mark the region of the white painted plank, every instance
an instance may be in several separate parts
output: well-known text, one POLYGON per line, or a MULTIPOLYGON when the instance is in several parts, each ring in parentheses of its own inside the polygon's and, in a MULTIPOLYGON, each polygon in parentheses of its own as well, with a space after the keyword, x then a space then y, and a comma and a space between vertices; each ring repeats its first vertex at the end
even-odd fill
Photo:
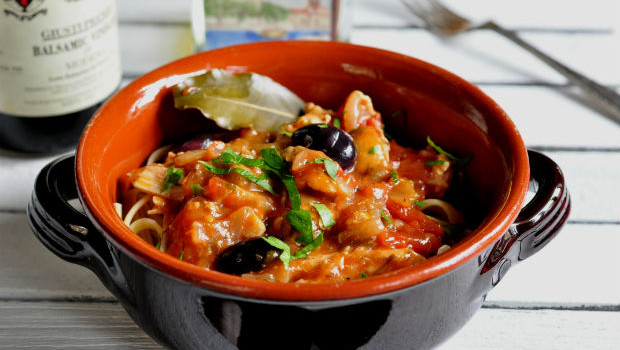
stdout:
POLYGON ((61 155, 43 155, 39 156, 18 154, 0 149, 0 194, 0 210, 25 211, 31 193, 33 188, 35 179, 41 169, 52 160, 61 155))
MULTIPOLYGON (((553 84, 566 84, 566 79, 524 50, 492 32, 484 30, 464 34, 445 41, 422 29, 386 29, 366 28, 355 30, 351 39, 353 43, 381 48, 409 55, 432 63, 474 82, 528 83, 533 82, 553 84)), ((619 37, 609 34, 576 33, 570 35, 558 33, 524 33, 523 38, 528 40, 565 64, 597 81, 606 84, 620 84, 620 68, 617 64, 620 59, 620 51, 616 49, 619 37)), ((140 75, 169 62, 194 53, 190 26, 160 26, 145 24, 120 24, 120 38, 123 69, 126 75, 140 75)))
POLYGON ((587 153, 571 152, 554 152, 548 154, 562 169, 566 179, 567 187, 571 195, 572 205, 571 220, 600 221, 620 221, 620 205, 616 204, 620 195, 620 152, 591 152, 587 153))
POLYGON ((614 305, 620 308, 620 255, 616 253, 620 245, 620 225, 585 225, 569 224, 546 246, 534 255, 512 267, 504 278, 487 296, 487 304, 505 306, 548 306, 553 307, 591 305, 614 305))
MULTIPOLYGON (((38 303, 2 302, 0 306, 0 349, 16 349, 21 348, 42 349, 51 347, 61 349, 73 348, 88 349, 159 349, 160 347, 140 330, 127 315, 119 304, 81 303, 58 303, 42 302, 38 303)), ((565 311, 543 310, 542 311, 481 309, 461 331, 438 349, 443 350, 456 349, 460 350, 473 349, 539 350, 574 349, 602 350, 617 349, 620 344, 620 335, 617 331, 620 326, 620 312, 582 311, 565 311)))
MULTIPOLYGON (((606 30, 614 27, 618 21, 618 14, 620 10, 616 1, 612 0, 571 1, 559 0, 547 0, 543 1, 533 0, 509 1, 483 0, 442 0, 442 2, 456 12, 467 17, 477 23, 491 19, 508 28, 536 28, 552 30, 576 28, 594 30, 606 30)), ((356 26, 399 26, 422 25, 421 21, 413 16, 398 0, 353 0, 355 5, 354 12, 354 22, 356 26)))
POLYGON ((144 333, 131 319, 118 303, 67 303, 39 302, 35 303, 13 302, 0 302, 0 349, 101 349, 162 349, 159 345, 144 333))
POLYGON ((479 87, 498 103, 506 112, 515 123, 527 146, 575 147, 592 148, 596 147, 609 148, 620 148, 620 124, 606 117, 603 111, 596 110, 591 101, 583 100, 583 94, 568 94, 571 90, 554 87, 536 86, 503 86, 483 85, 479 87))
POLYGON ((113 300, 113 296, 104 288, 95 275, 85 268, 62 260, 47 250, 34 235, 28 226, 25 214, 14 214, 0 213, 0 267, 0 299, 20 299, 24 300, 35 299, 84 299, 101 298, 113 300))
POLYGON ((481 309, 464 328, 438 350, 478 350, 482 349, 525 350, 562 350, 573 349, 608 350, 620 348, 620 312, 568 311, 562 311, 542 310, 538 311, 526 310, 507 310, 481 309))
MULTIPOLYGON (((445 40, 423 30, 415 29, 389 29, 363 28, 354 31, 351 42, 381 48, 415 57, 437 65, 471 81, 489 83, 493 82, 518 83, 541 82, 551 84, 566 84, 566 79, 523 49, 495 33, 487 30, 482 30, 465 33, 445 40)), ((577 33, 569 35, 556 33, 522 33, 523 38, 566 65, 604 84, 618 84, 620 80, 620 67, 617 63, 620 59, 620 50, 617 50, 618 37, 611 34, 589 34, 577 33)))
MULTIPOLYGON (((476 21, 480 21, 491 18, 508 27, 555 29, 577 28, 595 30, 605 30, 614 26, 617 21, 620 10, 616 1, 612 0, 569 1, 561 0, 523 0, 516 2, 512 2, 489 0, 444 0, 445 4, 450 6, 454 10, 476 21)), ((125 1, 117 0, 117 5, 120 22, 157 22, 182 23, 190 20, 190 14, 191 0, 139 0, 125 1)), ((355 26, 397 26, 418 25, 422 23, 408 12, 399 0, 351 0, 353 5, 353 17, 355 26)))

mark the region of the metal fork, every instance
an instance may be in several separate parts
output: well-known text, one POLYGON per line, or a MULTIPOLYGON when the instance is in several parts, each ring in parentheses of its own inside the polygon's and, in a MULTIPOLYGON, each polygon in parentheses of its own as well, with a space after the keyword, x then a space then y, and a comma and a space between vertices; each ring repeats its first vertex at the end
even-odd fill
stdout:
POLYGON ((557 61, 530 44, 518 37, 515 32, 505 29, 492 21, 488 21, 478 25, 474 25, 471 21, 449 9, 436 0, 401 0, 406 7, 424 22, 431 31, 442 36, 449 36, 464 32, 473 29, 489 29, 501 34, 543 61, 567 78, 571 82, 578 86, 590 97, 609 109, 607 116, 620 123, 620 95, 613 90, 598 83, 588 78, 557 61))

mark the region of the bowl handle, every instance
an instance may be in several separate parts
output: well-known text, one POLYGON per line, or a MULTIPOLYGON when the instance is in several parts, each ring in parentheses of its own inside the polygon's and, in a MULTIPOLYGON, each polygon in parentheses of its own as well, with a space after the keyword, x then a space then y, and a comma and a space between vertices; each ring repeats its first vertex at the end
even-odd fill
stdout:
POLYGON ((31 228, 39 240, 51 251, 58 256, 70 262, 84 266, 93 271, 111 292, 126 299, 131 295, 125 286, 127 285, 125 277, 119 268, 117 257, 111 251, 105 238, 94 226, 84 212, 79 202, 75 180, 74 169, 75 155, 67 155, 53 161, 43 168, 36 179, 34 189, 27 210, 28 220, 31 228))
POLYGON ((550 242, 565 224, 570 212, 570 197, 565 185, 563 173, 555 162, 540 152, 528 150, 530 166, 530 181, 528 192, 531 198, 527 204, 522 208, 515 221, 508 230, 494 245, 484 263, 481 274, 500 266, 496 271, 497 275, 492 282, 494 286, 510 267, 511 261, 515 262, 523 260, 537 252, 550 242))
POLYGON ((520 243, 518 259, 523 260, 542 249, 560 230, 566 222, 569 215, 571 206, 569 193, 566 188, 564 176, 558 165, 548 157, 537 151, 528 150, 530 166, 530 185, 527 192, 534 194, 531 200, 523 207, 511 228, 512 234, 517 236, 520 243))

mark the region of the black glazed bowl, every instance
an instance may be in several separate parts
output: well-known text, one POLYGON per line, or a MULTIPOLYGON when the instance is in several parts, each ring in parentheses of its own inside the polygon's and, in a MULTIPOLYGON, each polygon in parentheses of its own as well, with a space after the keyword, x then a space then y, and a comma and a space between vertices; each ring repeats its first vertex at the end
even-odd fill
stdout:
POLYGON ((565 223, 571 205, 561 171, 553 161, 539 153, 527 150, 516 128, 499 106, 474 86, 444 70, 413 58, 373 48, 333 42, 269 42, 214 50, 176 61, 141 77, 120 91, 97 112, 84 132, 75 157, 65 157, 50 163, 39 175, 27 212, 32 229, 46 247, 63 259, 91 268, 143 330, 167 348, 185 349, 428 349, 437 346, 461 328, 480 307, 487 292, 505 275, 509 267, 535 253, 548 243, 565 223), (284 284, 245 279, 208 270, 172 258, 143 241, 121 222, 112 205, 118 199, 118 179, 130 169, 140 166, 150 152, 165 141, 212 127, 204 118, 173 109, 170 89, 188 75, 210 68, 224 68, 262 73, 290 88, 305 100, 333 109, 355 88, 369 94, 400 142, 419 146, 429 134, 436 142, 474 157, 466 169, 473 204, 478 208, 479 223, 473 233, 446 252, 418 265, 380 276, 332 284, 284 284), (76 197, 81 201, 84 213, 71 206, 76 197), (523 207, 524 198, 529 190, 533 198, 523 207), (405 109, 408 113, 393 113, 405 109))

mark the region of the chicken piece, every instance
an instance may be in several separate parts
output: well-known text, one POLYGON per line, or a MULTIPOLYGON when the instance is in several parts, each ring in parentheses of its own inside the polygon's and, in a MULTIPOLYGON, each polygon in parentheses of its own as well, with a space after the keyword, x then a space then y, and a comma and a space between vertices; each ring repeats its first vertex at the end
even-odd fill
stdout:
POLYGON ((376 181, 380 181, 390 176, 392 167, 390 163, 390 146, 387 140, 383 134, 372 127, 361 126, 351 133, 357 152, 357 157, 354 172, 361 175, 365 175, 376 181))

